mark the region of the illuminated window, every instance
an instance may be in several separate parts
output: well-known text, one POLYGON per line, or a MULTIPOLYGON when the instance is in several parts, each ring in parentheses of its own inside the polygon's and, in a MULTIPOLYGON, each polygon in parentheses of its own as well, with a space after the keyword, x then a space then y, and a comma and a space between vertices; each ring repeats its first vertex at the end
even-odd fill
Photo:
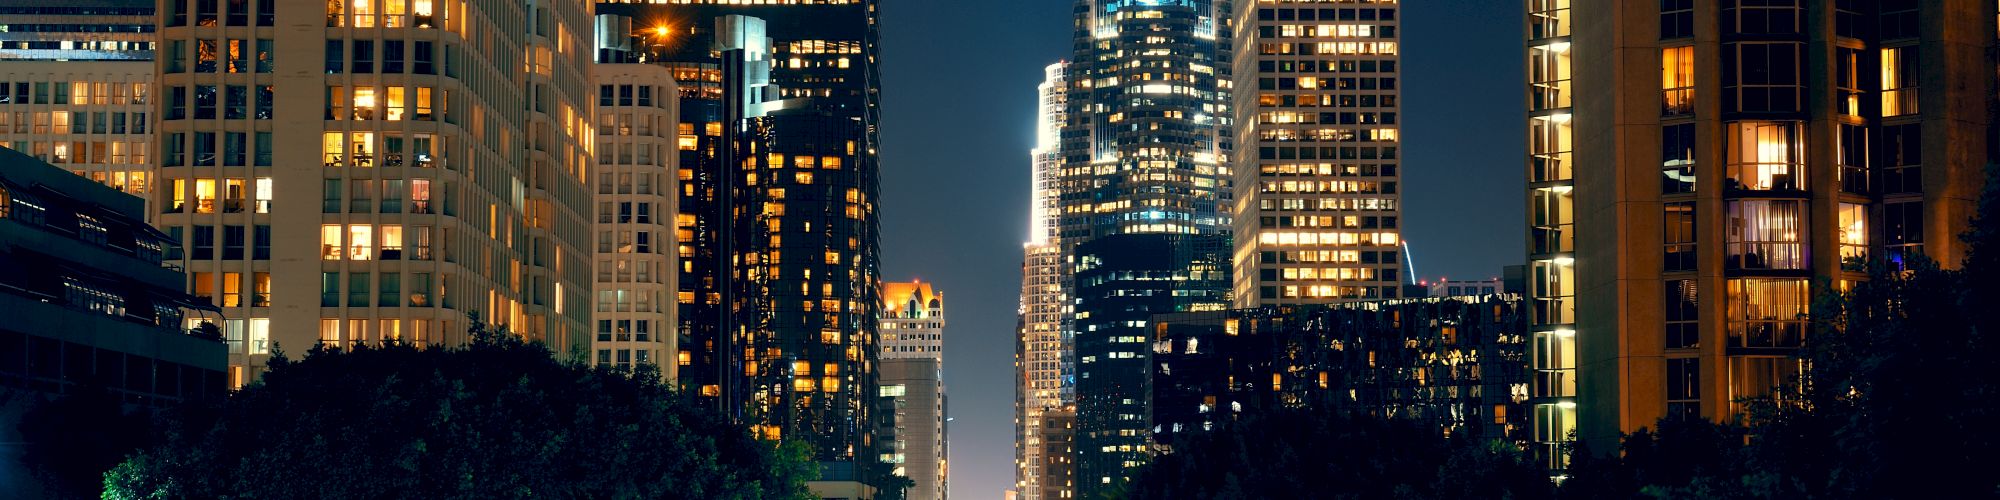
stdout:
POLYGON ((1915 46, 1881 48, 1880 75, 1882 116, 1887 117, 1919 113, 1917 84, 1918 54, 1915 46))
POLYGON ((213 179, 196 179, 195 184, 196 213, 208 214, 216 212, 216 200, 217 196, 216 189, 216 181, 213 179))
POLYGON ((1531 236, 1532 253, 1544 254, 1574 251, 1575 235, 1573 229, 1574 215, 1572 189, 1566 186, 1555 186, 1532 190, 1532 215, 1531 236))
POLYGON ((1808 330, 1809 283, 1806 279, 1772 279, 1753 278, 1729 280, 1726 315, 1730 347, 1757 348, 1787 348, 1799 346, 1808 330))
POLYGON ((1803 203, 1798 200, 1745 200, 1729 202, 1726 266, 1731 269, 1802 270, 1808 265, 1803 244, 1804 233, 1807 227, 1803 203))
POLYGON ((1727 124, 1725 137, 1726 145, 1725 157, 1728 188, 1736 190, 1803 190, 1806 186, 1804 159, 1804 142, 1802 138, 1802 124, 1798 122, 1732 122, 1727 124))
POLYGON ((387 99, 386 120, 398 121, 403 119, 405 109, 405 88, 400 86, 386 87, 387 99))
POLYGON ((322 260, 339 260, 343 257, 342 242, 343 227, 338 224, 323 224, 322 229, 322 260))
POLYGON ((373 253, 373 227, 368 225, 353 225, 348 227, 347 255, 348 259, 360 261, 371 260, 375 257, 373 253))
POLYGON ((1852 270, 1859 270, 1859 265, 1867 260, 1869 247, 1867 206, 1862 204, 1841 203, 1838 210, 1839 222, 1838 239, 1843 267, 1852 270))
POLYGON ((1694 78, 1695 64, 1692 46, 1666 47, 1661 52, 1663 101, 1662 115, 1680 115, 1692 113, 1694 104, 1694 78))

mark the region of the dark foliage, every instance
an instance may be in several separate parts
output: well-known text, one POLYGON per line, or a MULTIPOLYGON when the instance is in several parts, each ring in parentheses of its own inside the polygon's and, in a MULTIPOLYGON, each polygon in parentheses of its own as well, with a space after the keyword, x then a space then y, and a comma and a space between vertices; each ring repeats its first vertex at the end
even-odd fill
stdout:
POLYGON ((801 447, 760 442, 742 427, 684 403, 649 369, 626 373, 555 361, 547 348, 475 327, 475 342, 463 348, 423 348, 395 344, 342 351, 315 349, 298 362, 275 360, 263 380, 232 396, 217 408, 185 414, 167 428, 164 444, 134 457, 103 477, 107 498, 801 498, 812 470, 801 447))
POLYGON ((50 401, 26 392, 17 394, 35 399, 17 424, 18 433, 23 437, 21 463, 42 485, 42 495, 51 498, 96 498, 101 490, 103 474, 149 443, 150 414, 140 409, 129 409, 115 396, 100 388, 85 387, 50 401))
POLYGON ((1129 488, 1129 498, 1193 498, 1216 499, 1289 498, 1369 499, 1548 498, 1554 493, 1545 473, 1534 467, 1521 450, 1506 443, 1447 438, 1411 422, 1349 415, 1334 410, 1298 409, 1252 417, 1207 433, 1196 433, 1171 453, 1161 454, 1137 473, 1129 488))
POLYGON ((1802 356, 1809 368, 1800 383, 1780 389, 1778 398, 1740 402, 1748 409, 1743 427, 1724 427, 1702 422, 1661 422, 1657 432, 1642 431, 1626 437, 1621 455, 1604 459, 1579 449, 1562 493, 1568 498, 1628 498, 1636 496, 1678 498, 2000 498, 2000 460, 1993 454, 2000 440, 2000 328, 2000 170, 1989 169, 1987 187, 1973 229, 1963 237, 1970 250, 1961 270, 1949 270, 1920 257, 1901 263, 1876 262, 1868 266, 1869 278, 1842 291, 1823 285, 1812 307, 1816 327, 1802 356))

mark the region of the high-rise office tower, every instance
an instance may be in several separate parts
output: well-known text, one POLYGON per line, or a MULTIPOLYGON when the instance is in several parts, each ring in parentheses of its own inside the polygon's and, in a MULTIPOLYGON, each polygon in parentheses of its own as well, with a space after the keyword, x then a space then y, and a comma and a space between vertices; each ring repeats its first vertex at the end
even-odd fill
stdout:
POLYGON ((946 497, 947 484, 946 398, 942 379, 943 339, 947 323, 942 295, 929 283, 913 281, 883 283, 880 328, 880 394, 883 399, 883 421, 890 430, 879 434, 881 461, 890 465, 892 473, 912 479, 914 485, 905 491, 904 499, 940 500, 946 497))
POLYGON ((614 16, 599 17, 596 39, 601 62, 591 67, 597 87, 595 200, 595 327, 591 350, 597 365, 626 367, 649 363, 661 367, 663 376, 672 381, 678 367, 676 308, 672 299, 677 289, 674 221, 678 190, 674 189, 679 93, 669 68, 635 62, 618 62, 631 49, 630 24, 614 16))
POLYGON ((451 344, 463 342, 472 317, 547 343, 564 357, 586 347, 592 313, 590 235, 593 112, 589 5, 583 1, 518 3, 453 0, 360 0, 326 3, 167 1, 160 5, 157 97, 158 223, 183 244, 193 294, 210 298, 223 309, 225 335, 231 340, 231 382, 238 385, 260 374, 276 344, 296 354, 320 342, 339 346, 389 340, 451 344))
POLYGON ((1552 468, 1564 466, 1556 449, 1572 429, 1599 450, 1613 449, 1618 433, 1652 425, 1663 416, 1727 420, 1741 414, 1741 400, 1766 396, 1801 370, 1795 352, 1810 332, 1814 280, 1838 285, 1865 278, 1859 262, 1879 258, 1895 265, 1919 254, 1955 267, 1966 253, 1958 235, 1967 229, 1990 150, 1994 85, 1995 6, 1991 2, 1666 0, 1655 2, 1596 0, 1528 0, 1527 17, 1529 236, 1534 427, 1552 468))
POLYGON ((154 2, 150 0, 65 1, 25 0, 0 5, 0 146, 22 152, 142 198, 154 188, 150 135, 153 85, 154 2))
POLYGON ((1148 445, 1146 316, 1155 313, 1222 308, 1228 306, 1230 202, 1232 3, 1226 0, 1080 0, 1075 3, 1075 47, 1065 75, 1066 101, 1059 146, 1060 234, 1067 282, 1072 287, 1076 404, 1077 496, 1092 497, 1121 488, 1131 468, 1144 462, 1148 445))
POLYGON ((630 17, 645 46, 636 57, 669 67, 680 84, 678 253, 680 260, 680 385, 772 438, 795 438, 811 442, 822 469, 818 493, 835 497, 868 480, 873 443, 878 296, 876 123, 878 114, 877 12, 874 0, 754 4, 720 0, 694 0, 669 4, 600 3, 597 14, 630 17))
POLYGON ((1048 453, 1042 412, 1062 410, 1074 404, 1073 364, 1067 355, 1069 344, 1065 316, 1069 306, 1062 271, 1062 250, 1059 239, 1060 223, 1060 192, 1058 183, 1061 161, 1058 145, 1066 104, 1065 62, 1046 66, 1044 82, 1038 87, 1039 105, 1035 147, 1031 153, 1031 211, 1028 240, 1025 244, 1019 312, 1020 329, 1016 357, 1016 491, 1021 500, 1059 498, 1069 485, 1050 485, 1042 466, 1048 453))
POLYGON ((1322 0, 1268 0, 1245 5, 1236 12, 1235 77, 1235 108, 1239 117, 1234 173, 1234 302, 1236 307, 1320 303, 1398 297, 1405 271, 1400 257, 1399 130, 1398 5, 1394 2, 1329 2, 1322 0))

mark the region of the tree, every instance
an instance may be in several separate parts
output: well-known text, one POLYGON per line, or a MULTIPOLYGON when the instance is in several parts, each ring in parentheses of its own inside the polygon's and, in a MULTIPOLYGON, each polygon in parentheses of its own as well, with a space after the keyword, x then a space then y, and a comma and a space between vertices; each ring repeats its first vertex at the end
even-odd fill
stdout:
POLYGON ((1201 498, 1224 499, 1273 498, 1507 498, 1522 499, 1545 498, 1553 495, 1547 474, 1534 466, 1517 446, 1505 443, 1448 438, 1407 420, 1388 420, 1327 409, 1287 409, 1250 417, 1188 438, 1137 471, 1127 491, 1130 498, 1201 498))
POLYGON ((71 389, 68 394, 52 399, 24 391, 7 393, 8 397, 27 397, 27 407, 16 427, 23 440, 20 461, 24 469, 42 483, 41 496, 49 498, 95 498, 101 490, 103 474, 148 444, 150 414, 142 409, 128 410, 118 397, 98 385, 81 385, 71 389))
POLYGON ((1572 477, 1562 487, 1563 496, 1577 498, 1650 496, 1673 498, 1971 498, 2000 496, 2000 463, 1992 453, 2000 440, 2000 371, 1992 367, 2000 356, 2000 264, 2000 169, 1989 165, 1985 189, 1972 229, 1962 237, 1969 249, 1961 270, 1949 270, 1919 255, 1894 263, 1878 260, 1867 264, 1868 279, 1844 287, 1822 286, 1812 306, 1815 327, 1800 357, 1806 369, 1798 382, 1780 388, 1772 398, 1739 401, 1746 409, 1743 427, 1662 421, 1657 433, 1643 430, 1627 437, 1621 456, 1597 459, 1584 450, 1573 454, 1572 477))
POLYGON ((472 344, 457 348, 424 348, 396 343, 343 350, 316 348, 294 363, 280 355, 263 378, 215 407, 183 412, 169 425, 162 444, 138 454, 104 476, 105 498, 249 498, 326 497, 349 498, 804 498, 812 468, 802 447, 761 442, 743 427, 683 402, 650 368, 620 371, 555 361, 547 348, 474 325, 472 344))

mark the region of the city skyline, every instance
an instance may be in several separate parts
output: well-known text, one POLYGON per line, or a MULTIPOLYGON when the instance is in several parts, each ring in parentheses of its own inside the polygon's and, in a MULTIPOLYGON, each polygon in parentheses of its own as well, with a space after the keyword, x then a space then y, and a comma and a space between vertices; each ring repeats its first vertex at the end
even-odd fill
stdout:
MULTIPOLYGON (((961 396, 952 400, 961 421, 950 426, 954 435, 995 437, 996 431, 1007 434, 1005 441, 986 441, 976 437, 955 441, 953 462, 959 473, 950 482, 958 494, 980 498, 998 491, 987 481, 1012 469, 1003 453, 993 452, 993 447, 1012 445, 1010 411, 985 411, 1013 404, 1012 398, 987 396, 1012 390, 1007 357, 995 353, 1012 352, 1015 298, 1019 291, 1021 235, 1029 233, 1021 224, 1028 197, 1023 153, 1033 141, 1031 128, 1008 118, 1028 115, 1033 99, 1001 99, 999 97, 1022 94, 1022 87, 1033 88, 1033 82, 1022 86, 1023 75, 1042 75, 1041 69, 1074 53, 1063 42, 1069 38, 1066 22, 1069 1, 1043 1, 1023 8, 1000 8, 987 5, 965 10, 950 5, 911 4, 885 10, 884 38, 889 44, 882 61, 884 86, 892 90, 882 94, 882 193, 879 197, 883 220, 880 274, 871 270, 861 283, 873 283, 874 276, 910 276, 954 291, 954 320, 951 334, 947 336, 945 378, 961 396), (971 26, 1014 43, 980 43, 981 36, 945 28, 971 26), (980 81, 971 87, 980 97, 968 99, 954 95, 966 88, 954 82, 980 81), (945 217, 981 220, 979 224, 954 223, 945 217), (934 123, 967 123, 968 127, 937 127, 934 123), (986 251, 1013 255, 989 260, 986 251), (993 21, 1006 19, 1024 20, 1019 25, 993 21), (937 61, 949 61, 943 69, 932 68, 937 61), (918 40, 936 40, 944 43, 917 43, 918 40), (1021 47, 1039 47, 1040 50, 1014 50, 1021 47), (995 240, 1007 240, 1004 244, 988 245, 995 240), (974 16, 991 16, 976 22, 974 16)), ((293 15, 258 16, 257 11, 242 6, 251 4, 270 11, 265 2, 232 3, 219 17, 215 11, 174 11, 166 22, 165 40, 180 43, 157 63, 167 69, 161 85, 190 87, 195 119, 171 119, 154 128, 163 135, 187 131, 194 145, 176 148, 153 145, 156 157, 193 151, 191 160, 183 160, 205 168, 210 155, 220 153, 215 160, 220 176, 202 177, 189 174, 188 170, 167 170, 148 182, 156 188, 148 190, 149 215, 159 215, 163 207, 176 208, 162 227, 186 228, 183 239, 194 248, 206 240, 229 256, 230 247, 248 250, 248 241, 295 238, 281 236, 277 238, 262 237, 268 230, 260 228, 232 233, 228 221, 209 230, 213 236, 199 237, 203 220, 220 219, 207 214, 235 214, 241 211, 259 215, 265 206, 284 211, 296 207, 291 198, 304 198, 307 187, 313 194, 321 194, 321 186, 290 181, 290 174, 274 175, 278 189, 274 195, 260 191, 256 175, 228 175, 239 162, 263 164, 261 154, 271 149, 260 141, 237 141, 242 133, 206 121, 203 114, 214 103, 224 103, 215 119, 234 120, 239 90, 232 83, 247 83, 251 91, 270 77, 263 76, 263 70, 235 66, 256 48, 251 43, 264 37, 264 30, 235 30, 273 21, 285 21, 293 15), (229 57, 218 57, 215 52, 222 49, 202 44, 242 43, 231 48, 229 57), (173 16, 187 16, 191 25, 180 27, 173 16), (213 63, 216 72, 228 77, 205 76, 213 63), (189 64, 193 70, 181 69, 178 64, 189 64), (248 160, 234 157, 250 152, 248 160), (245 17, 238 25, 235 16, 245 17), (177 186, 172 180, 186 180, 177 186), (203 89, 210 82, 220 83, 203 89), (244 34, 240 39, 235 35, 240 31, 244 34)), ((423 121, 431 109, 420 87, 368 87, 365 95, 359 89, 338 89, 337 84, 351 81, 367 83, 368 77, 348 77, 346 74, 408 72, 417 75, 433 60, 425 56, 421 45, 409 49, 393 37, 355 36, 375 44, 342 43, 342 51, 354 56, 327 60, 328 77, 320 78, 310 73, 318 73, 319 57, 294 56, 289 50, 316 44, 299 44, 292 37, 278 40, 278 52, 268 57, 282 61, 281 69, 303 60, 316 71, 307 71, 311 79, 334 82, 328 92, 348 91, 346 94, 330 94, 348 107, 329 110, 330 121, 342 129, 338 137, 311 132, 313 148, 290 151, 281 148, 272 153, 280 163, 294 163, 290 155, 301 152, 313 156, 312 166, 344 167, 357 170, 364 167, 385 171, 391 167, 400 167, 405 149, 417 148, 409 161, 443 161, 450 154, 426 154, 435 143, 415 138, 414 145, 390 137, 399 131, 396 121, 423 121), (376 50, 391 41, 397 55, 375 58, 376 50), (389 127, 364 127, 362 125, 389 125, 389 127)), ((545 203, 560 205, 554 212, 542 212, 543 217, 554 216, 556 229, 545 236, 560 239, 568 259, 597 250, 603 258, 608 240, 610 248, 672 247, 663 238, 648 241, 616 239, 621 230, 651 231, 655 236, 672 229, 664 225, 683 224, 679 219, 672 219, 674 211, 666 210, 666 205, 675 203, 665 192, 636 191, 630 196, 623 189, 604 193, 613 187, 610 180, 575 179, 563 183, 579 183, 589 193, 616 194, 616 197, 586 197, 590 203, 581 203, 569 187, 558 186, 555 190, 529 188, 525 203, 549 209, 545 203), (592 238, 560 233, 573 227, 592 238), (633 211, 627 212, 618 203, 633 203, 633 211), (596 237, 598 231, 614 237, 610 240, 596 237), (608 209, 597 202, 613 203, 608 209)), ((419 190, 407 185, 341 183, 340 191, 369 192, 366 202, 411 203, 393 210, 368 206, 370 212, 392 215, 372 218, 363 232, 346 220, 336 228, 312 227, 312 240, 324 240, 307 262, 338 267, 340 271, 400 268, 382 267, 380 263, 350 263, 345 261, 418 260, 433 248, 429 240, 393 214, 427 214, 432 209, 447 211, 457 202, 450 195, 432 198, 429 189, 419 190)), ((569 350, 604 364, 640 363, 676 359, 672 311, 658 310, 658 316, 598 313, 587 323, 561 324, 560 312, 547 318, 530 305, 521 313, 506 313, 515 306, 489 307, 502 312, 500 322, 512 324, 537 337, 546 337, 563 350, 569 350), (661 322, 638 326, 652 317, 661 322), (638 356, 625 358, 627 348, 638 356), (632 319, 633 327, 622 323, 632 319)), ((1519 226, 1489 211, 1464 211, 1461 207, 1407 215, 1409 240, 1419 241, 1414 260, 1421 266, 1436 266, 1420 275, 1411 272, 1412 277, 1441 278, 1498 276, 1500 264, 1517 260, 1508 255, 1515 246, 1504 242, 1512 236, 1504 228, 1519 226), (1482 224, 1494 233, 1470 237, 1471 243, 1451 241, 1483 225, 1456 221, 1470 215, 1501 219, 1482 224), (1436 234, 1438 257, 1428 258, 1429 247, 1421 246, 1424 237, 1416 235, 1436 234), (1421 223, 1428 222, 1433 226, 1425 229, 1421 223)), ((448 305, 452 300, 444 292, 464 293, 458 285, 418 278, 414 273, 393 282, 385 279, 356 281, 353 271, 340 273, 325 283, 315 281, 324 301, 339 303, 342 308, 367 303, 370 308, 389 307, 390 303, 415 307, 443 300, 448 305)), ((282 283, 273 295, 256 285, 259 283, 251 272, 237 277, 226 276, 235 257, 212 257, 207 260, 223 264, 222 267, 197 265, 189 271, 212 274, 206 276, 190 273, 189 279, 209 283, 208 287, 191 288, 215 296, 218 302, 233 304, 231 318, 255 318, 255 306, 270 296, 310 298, 298 290, 308 276, 293 277, 290 273, 270 273, 267 278, 282 283)), ((336 313, 320 340, 358 341, 403 337, 449 341, 457 321, 464 317, 444 318, 447 322, 412 323, 409 316, 390 312, 383 315, 359 315, 367 324, 348 321, 346 313, 336 313), (394 326, 373 320, 403 318, 394 326), (350 335, 351 330, 370 334, 350 335)), ((1472 203, 1486 206, 1508 206, 1519 190, 1500 190, 1499 194, 1447 181, 1463 175, 1485 173, 1476 160, 1494 153, 1491 151, 1438 151, 1439 156, 1427 159, 1416 153, 1407 161, 1414 163, 1447 164, 1454 166, 1436 169, 1429 177, 1432 186, 1440 188, 1410 199, 1428 195, 1450 200, 1452 203, 1472 203)), ((657 96, 652 109, 636 109, 643 121, 648 113, 688 115, 688 110, 668 107, 666 96, 676 92, 667 82, 647 86, 647 78, 662 79, 656 67, 621 69, 605 66, 581 73, 597 75, 595 79, 584 79, 590 86, 603 86, 597 102, 599 111, 648 107, 643 97, 635 105, 618 99, 629 88, 657 96)), ((1472 107, 1499 116, 1517 116, 1510 101, 1465 96, 1468 92, 1455 92, 1452 96, 1438 97, 1427 113, 1416 106, 1405 110, 1406 116, 1432 117, 1430 124, 1410 125, 1408 136, 1430 127, 1458 132, 1443 135, 1483 138, 1498 148, 1517 147, 1519 143, 1491 130, 1477 133, 1485 122, 1453 123, 1467 110, 1449 107, 1474 104, 1472 107)), ((315 15, 305 24, 316 28, 323 19, 331 29, 358 27, 387 33, 399 30, 451 29, 451 9, 431 18, 430 3, 382 3, 384 11, 359 9, 321 18, 315 15)), ((656 284, 674 282, 674 273, 654 272, 649 279, 645 273, 633 282, 622 276, 598 272, 593 280, 573 270, 549 276, 562 282, 557 303, 567 302, 574 307, 598 302, 604 291, 613 291, 613 298, 635 288, 622 283, 638 283, 638 293, 652 296, 653 307, 671 309, 672 296, 656 296, 664 291, 656 284), (600 287, 594 291, 591 286, 594 280, 600 287)), ((575 46, 588 46, 592 37, 572 27, 584 24, 573 11, 561 12, 562 25, 545 38, 530 35, 525 47, 570 46, 554 76, 537 76, 529 79, 564 86, 560 97, 580 108, 599 89, 574 87, 575 80, 566 80, 559 75, 577 70, 575 46)), ((599 134, 595 139, 575 133, 563 139, 574 150, 573 144, 596 142, 600 146, 632 145, 659 151, 657 148, 673 146, 669 129, 647 130, 643 125, 634 137, 623 131, 623 127, 604 126, 593 130, 599 134)), ((596 171, 616 175, 628 170, 625 165, 664 165, 671 170, 674 164, 665 155, 655 155, 649 164, 645 154, 631 161, 604 150, 595 162, 602 169, 596 171)), ((1135 213, 1136 220, 1182 220, 1222 228, 1202 231, 1226 232, 1227 218, 1206 216, 1199 206, 1189 213, 1135 213)), ((260 336, 255 324, 235 327, 236 332, 224 332, 238 341, 239 357, 248 345, 266 345, 257 341, 282 336, 306 335, 309 339, 314 332, 270 331, 260 336)), ((298 101, 294 96, 307 95, 306 89, 317 85, 301 85, 300 87, 278 86, 271 98, 282 113, 298 101)), ((1464 61, 1408 63, 1401 71, 1442 73, 1464 61)), ((1449 14, 1467 26, 1488 26, 1492 19, 1460 11, 1449 14)), ((179 106, 166 99, 168 87, 155 91, 149 109, 173 110, 179 106)), ((1137 232, 1177 232, 1172 223, 1141 222, 1137 232)), ((236 385, 255 376, 257 361, 238 362, 238 366, 251 369, 232 374, 236 385)), ((536 226, 549 220, 536 221, 531 209, 526 230, 513 229, 529 237, 550 226, 536 226)), ((342 211, 355 211, 360 204, 351 203, 350 197, 328 194, 329 205, 339 201, 342 211)), ((785 128, 782 120, 765 120, 759 126, 770 127, 766 132, 783 137, 785 128)), ((1406 46, 1423 48, 1427 44, 1437 53, 1456 52, 1439 49, 1450 44, 1413 40, 1406 46)), ((263 120, 269 113, 261 104, 272 101, 242 96, 242 101, 260 102, 259 111, 249 116, 263 120)), ((507 198, 505 185, 495 191, 480 187, 480 197, 507 198)), ((290 139, 290 130, 274 133, 275 143, 304 142, 290 139)), ((1434 97, 1450 86, 1431 83, 1428 92, 1434 97)), ((1492 180, 1506 182, 1513 172, 1500 169, 1492 180)), ((471 111, 452 99, 451 114, 471 111)), ((635 261, 639 267, 660 266, 650 258, 635 261)), ((554 117, 530 112, 531 120, 553 121, 554 117)), ((1422 11, 1404 16, 1403 23, 1421 19, 1422 11)), ((1496 75, 1519 69, 1495 64, 1496 75)), ((289 244, 280 241, 276 253, 290 254, 289 244)), ((463 148, 474 144, 470 140, 444 146, 463 148)), ((1211 198, 1226 206, 1228 193, 1211 198)), ((1099 251, 1101 255, 1117 255, 1117 247, 1099 251)), ((531 64, 528 73, 550 74, 531 64)), ((562 154, 550 158, 558 163, 570 162, 562 154)), ((1427 182, 1422 176, 1411 176, 1406 182, 1427 182)), ((465 248, 453 241, 449 247, 435 247, 448 252, 450 248, 465 248)), ((672 180, 655 181, 656 186, 672 186, 672 180)), ((482 310, 479 303, 459 310, 482 310)), ((450 55, 441 61, 447 69, 452 63, 450 55)), ((531 151, 524 156, 542 158, 542 153, 531 151)), ((1217 135, 1227 137, 1228 128, 1217 129, 1217 135)), ((808 124, 815 129, 831 127, 829 124, 808 124)), ((864 195, 869 204, 877 203, 874 195, 864 195)), ((1506 26, 1492 27, 1495 31, 1512 31, 1506 26)), ((1195 117, 1209 120, 1226 120, 1226 117, 1195 117)), ((291 337, 287 347, 303 342, 291 337)), ((705 19, 683 20, 705 25, 705 19)), ((685 325, 690 319, 683 314, 679 321, 685 325)), ((788 239, 788 249, 800 243, 788 239)), ((451 96, 460 100, 468 96, 461 93, 451 96)), ((863 164, 849 157, 850 166, 863 164)), ((499 107, 513 107, 514 103, 504 102, 499 107)), ((437 113, 443 117, 443 106, 437 106, 437 113)), ((1187 157, 1213 153, 1195 152, 1187 157)), ((421 35, 410 40, 429 40, 421 35)), ((875 251, 867 250, 871 262, 875 251)), ((1429 12, 1431 16, 1450 9, 1429 12)), ((536 259, 531 253, 521 259, 536 259)), ((789 62, 796 69, 797 58, 789 62)), ((832 175, 822 175, 822 183, 832 175)), ((1220 155, 1208 161, 1221 161, 1220 155)), ((631 172, 643 175, 644 169, 631 172)), ((523 298, 528 303, 539 299, 523 298)), ((414 165, 406 168, 418 168, 426 165, 414 165)))

